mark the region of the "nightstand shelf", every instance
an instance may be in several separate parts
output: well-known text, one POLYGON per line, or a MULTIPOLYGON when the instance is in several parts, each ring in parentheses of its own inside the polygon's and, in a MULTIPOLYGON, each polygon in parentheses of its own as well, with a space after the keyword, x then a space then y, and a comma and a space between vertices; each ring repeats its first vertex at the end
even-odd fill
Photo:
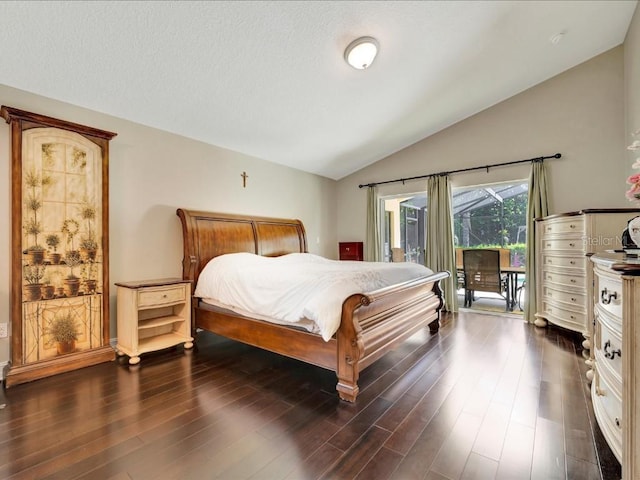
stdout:
POLYGON ((191 335, 191 293, 190 282, 179 279, 162 279, 145 281, 116 283, 118 288, 117 301, 117 317, 118 339, 116 348, 118 355, 129 355, 129 364, 134 365, 140 362, 140 354, 164 349, 183 343, 186 350, 193 347, 193 339, 191 335))
MULTIPOLYGON (((138 354, 161 350, 185 342, 193 340, 191 339, 187 339, 182 335, 175 333, 165 333, 167 334, 162 334, 151 337, 139 339, 138 346, 138 354)), ((185 345, 185 348, 191 348, 185 345)))
POLYGON ((169 315, 156 318, 145 320, 140 320, 138 323, 138 327, 139 331, 144 329, 148 329, 162 326, 166 325, 170 325, 177 322, 182 322, 186 319, 177 315, 169 315))

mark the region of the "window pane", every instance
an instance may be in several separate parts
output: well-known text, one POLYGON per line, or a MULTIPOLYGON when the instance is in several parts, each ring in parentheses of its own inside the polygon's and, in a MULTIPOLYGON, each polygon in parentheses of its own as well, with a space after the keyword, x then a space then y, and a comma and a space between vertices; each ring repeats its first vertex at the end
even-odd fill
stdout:
POLYGON ((518 267, 524 263, 524 258, 526 238, 526 213, 528 189, 528 184, 525 180, 513 183, 497 184, 454 189, 453 195, 455 247, 502 247, 511 249, 511 264, 518 267))
POLYGON ((424 264, 426 213, 426 193, 419 193, 412 195, 386 197, 382 199, 385 224, 382 228, 383 248, 382 257, 384 261, 404 261, 424 264))

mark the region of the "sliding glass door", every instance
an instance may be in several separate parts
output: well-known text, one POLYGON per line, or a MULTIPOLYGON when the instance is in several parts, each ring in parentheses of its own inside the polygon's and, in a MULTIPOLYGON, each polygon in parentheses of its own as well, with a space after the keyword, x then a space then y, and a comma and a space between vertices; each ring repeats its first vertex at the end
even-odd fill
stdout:
POLYGON ((426 193, 418 193, 413 195, 409 195, 386 197, 381 199, 381 209, 384 213, 384 219, 381 238, 383 238, 382 247, 383 251, 381 257, 385 261, 403 261, 424 264, 426 225, 426 193))

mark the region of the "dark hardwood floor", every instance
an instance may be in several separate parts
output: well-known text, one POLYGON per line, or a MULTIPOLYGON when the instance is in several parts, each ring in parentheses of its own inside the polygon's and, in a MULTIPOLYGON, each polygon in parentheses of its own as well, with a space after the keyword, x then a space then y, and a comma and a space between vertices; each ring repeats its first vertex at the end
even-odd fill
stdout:
POLYGON ((605 443, 594 420, 579 339, 557 328, 537 329, 514 317, 463 312, 456 316, 445 316, 440 332, 432 337, 426 328, 364 371, 360 379, 361 393, 355 405, 337 400, 334 373, 201 332, 194 352, 186 354, 179 348, 143 356, 140 366, 129 368, 124 359, 10 388, 4 392, 6 407, 0 410, 0 478, 31 479, 343 479, 592 479, 620 479, 620 467, 605 443))

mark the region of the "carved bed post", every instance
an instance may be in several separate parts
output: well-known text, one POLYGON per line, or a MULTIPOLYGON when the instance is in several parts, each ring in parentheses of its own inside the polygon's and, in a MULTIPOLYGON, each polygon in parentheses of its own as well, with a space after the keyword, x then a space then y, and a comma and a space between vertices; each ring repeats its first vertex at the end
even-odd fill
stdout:
POLYGON ((442 307, 444 306, 443 293, 440 287, 440 282, 438 281, 433 284, 433 291, 440 300, 438 307, 436 308, 437 314, 437 318, 429 324, 430 333, 433 334, 437 333, 439 330, 439 325, 440 327, 439 320, 440 320, 442 307))
POLYGON ((342 321, 339 329, 337 333, 337 372, 338 382, 336 388, 341 399, 354 403, 359 392, 359 388, 357 384, 359 377, 359 361, 364 352, 364 344, 361 333, 361 329, 354 317, 354 313, 360 305, 369 305, 369 300, 367 296, 360 294, 355 294, 346 299, 342 308, 342 321))

